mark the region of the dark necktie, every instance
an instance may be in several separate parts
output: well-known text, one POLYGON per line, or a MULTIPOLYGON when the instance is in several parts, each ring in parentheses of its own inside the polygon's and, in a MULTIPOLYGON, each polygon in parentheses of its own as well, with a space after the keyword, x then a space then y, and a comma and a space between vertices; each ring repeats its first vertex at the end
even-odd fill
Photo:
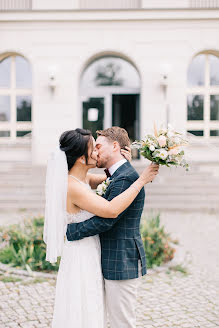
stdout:
POLYGON ((107 178, 111 177, 111 175, 108 169, 105 169, 104 171, 107 177, 107 178))

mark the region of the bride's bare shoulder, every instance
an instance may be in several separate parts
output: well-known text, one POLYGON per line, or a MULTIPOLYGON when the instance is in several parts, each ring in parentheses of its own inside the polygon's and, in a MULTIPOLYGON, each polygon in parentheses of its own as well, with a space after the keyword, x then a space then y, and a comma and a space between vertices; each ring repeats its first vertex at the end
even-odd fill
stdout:
POLYGON ((86 187, 86 183, 84 183, 72 178, 69 175, 68 180, 68 194, 71 195, 81 195, 83 193, 87 192, 88 190, 86 187))

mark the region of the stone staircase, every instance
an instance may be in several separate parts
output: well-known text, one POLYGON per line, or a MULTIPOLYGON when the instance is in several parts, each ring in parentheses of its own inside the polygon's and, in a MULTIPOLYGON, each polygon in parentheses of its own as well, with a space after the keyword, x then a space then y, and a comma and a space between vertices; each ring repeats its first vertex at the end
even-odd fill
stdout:
POLYGON ((160 174, 152 184, 145 187, 146 193, 146 200, 145 207, 148 209, 163 211, 203 212, 210 213, 219 213, 219 177, 217 177, 211 172, 205 172, 199 171, 199 166, 191 168, 191 172, 184 172, 179 168, 173 172, 168 172, 168 168, 162 168, 160 174))
POLYGON ((42 215, 44 212, 45 195, 44 197, 45 171, 45 167, 32 167, 30 163, 26 162, 6 162, 0 162, 0 225, 3 224, 15 223, 26 217, 42 215))
MULTIPOLYGON (((200 212, 213 213, 219 213, 219 175, 215 165, 213 170, 211 165, 205 165, 203 170, 203 164, 197 163, 192 165, 189 173, 179 167, 178 169, 172 168, 170 169, 162 167, 159 175, 153 183, 149 184, 145 187, 146 195, 145 210, 166 211, 200 212)), ((45 176, 45 167, 32 167, 30 163, 26 162, 1 162, 0 167, 0 224, 4 223, 15 222, 9 218, 17 218, 33 215, 39 215, 44 213, 44 208, 45 198, 44 194, 45 176)), ((139 173, 144 169, 142 163, 133 163, 139 173)))

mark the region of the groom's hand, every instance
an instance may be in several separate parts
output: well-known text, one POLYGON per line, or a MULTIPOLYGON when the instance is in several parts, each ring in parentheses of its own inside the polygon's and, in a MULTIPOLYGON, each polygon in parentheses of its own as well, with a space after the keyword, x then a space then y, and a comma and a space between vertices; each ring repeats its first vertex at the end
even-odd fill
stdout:
POLYGON ((130 162, 132 160, 131 149, 130 147, 126 146, 125 149, 121 149, 121 153, 124 157, 126 160, 130 162))

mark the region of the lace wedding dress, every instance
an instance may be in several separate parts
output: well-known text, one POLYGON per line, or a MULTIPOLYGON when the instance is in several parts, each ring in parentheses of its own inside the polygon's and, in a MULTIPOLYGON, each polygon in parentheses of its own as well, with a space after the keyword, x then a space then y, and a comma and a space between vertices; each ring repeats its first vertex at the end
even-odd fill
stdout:
MULTIPOLYGON (((99 237, 98 235, 75 241, 65 241, 58 274, 57 278, 55 304, 52 324, 52 328, 106 328, 105 317, 106 319, 105 310, 104 291, 102 271, 101 270, 101 251, 99 237)), ((82 210, 75 214, 67 214, 68 223, 78 223, 90 218, 94 215, 84 210, 82 210)))

